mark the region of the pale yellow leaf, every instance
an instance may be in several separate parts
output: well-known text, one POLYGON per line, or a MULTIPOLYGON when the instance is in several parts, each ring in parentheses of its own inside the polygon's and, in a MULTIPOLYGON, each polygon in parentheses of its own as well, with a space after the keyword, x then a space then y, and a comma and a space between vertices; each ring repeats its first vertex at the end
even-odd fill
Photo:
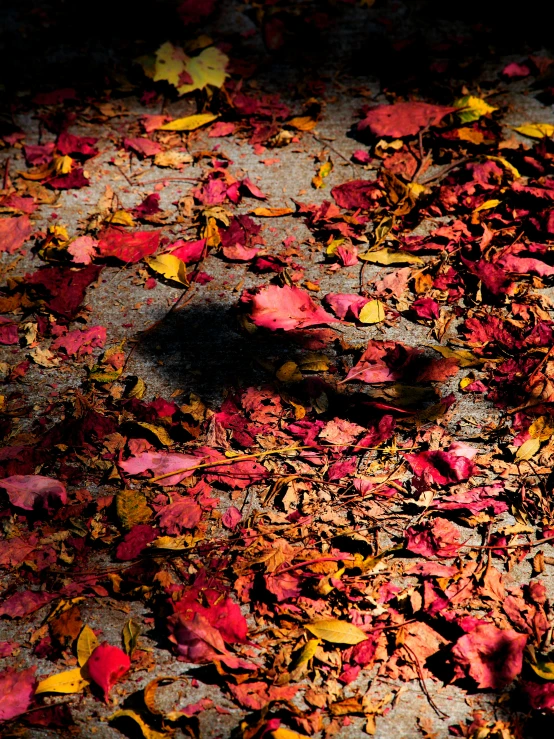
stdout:
POLYGON ((188 116, 174 120, 161 126, 159 130, 178 131, 193 131, 217 119, 219 116, 209 113, 204 114, 197 114, 188 116))
POLYGON ((364 324, 373 324, 381 322, 385 319, 385 306, 380 300, 371 300, 362 307, 358 316, 359 321, 364 324))
POLYGON ((369 251, 359 255, 359 258, 370 263, 385 265, 398 264, 424 264, 423 260, 419 257, 411 253, 399 251, 388 248, 383 248, 375 251, 369 251))
POLYGON ((291 672, 297 669, 302 665, 306 663, 313 658, 315 654, 320 643, 320 639, 309 639, 300 652, 290 667, 291 672))
POLYGON ((316 621, 310 624, 306 625, 306 629, 318 638, 331 643, 355 645, 367 639, 366 634, 353 624, 337 619, 331 618, 316 621))
POLYGON ((554 680, 554 662, 539 662, 536 664, 530 663, 531 667, 537 675, 543 679, 548 680, 554 680))
POLYGON ((129 619, 124 625, 122 634, 125 652, 131 656, 137 647, 138 642, 138 638, 140 634, 140 627, 136 622, 131 619, 129 619))
POLYGON ((162 275, 167 279, 172 280, 186 286, 189 284, 187 279, 186 264, 174 255, 165 253, 154 257, 147 257, 145 260, 149 267, 156 272, 162 275))
POLYGON ((517 449, 516 456, 516 460, 520 460, 522 461, 531 459, 540 449, 540 440, 537 438, 531 438, 526 441, 517 449))
POLYGON ((514 128, 514 130, 523 135, 531 138, 535 138, 539 139, 547 137, 552 137, 554 134, 554 125, 547 123, 528 123, 514 128))
POLYGON ((503 157, 499 156, 487 155, 486 159, 490 160, 495 161, 502 165, 506 169, 513 175, 516 180, 521 177, 520 173, 514 165, 513 165, 507 160, 503 157))
POLYGON ((82 630, 78 638, 76 647, 79 666, 83 668, 90 656, 99 644, 98 640, 92 629, 87 625, 85 625, 82 630))
POLYGON ((182 95, 197 89, 203 89, 209 86, 220 88, 223 86, 227 75, 225 71, 229 60, 227 56, 216 47, 212 46, 205 49, 197 56, 188 59, 185 65, 185 71, 192 79, 192 83, 185 84, 178 86, 178 92, 182 95))
POLYGON ((53 675, 39 682, 36 690, 36 694, 45 693, 54 693, 71 694, 81 692, 85 687, 89 685, 89 681, 83 678, 81 666, 73 669, 53 675))

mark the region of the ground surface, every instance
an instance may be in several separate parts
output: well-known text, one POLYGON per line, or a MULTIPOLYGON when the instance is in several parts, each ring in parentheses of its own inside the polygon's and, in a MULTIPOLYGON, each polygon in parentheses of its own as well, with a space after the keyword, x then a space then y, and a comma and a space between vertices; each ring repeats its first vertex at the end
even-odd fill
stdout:
POLYGON ((76 33, 71 8, 32 3, 5 11, 5 54, 18 65, 6 82, 2 139, 1 262, 2 476, 0 648, 0 729, 8 736, 188 736, 293 739, 302 736, 518 737, 549 728, 552 565, 551 454, 552 245, 552 87, 550 54, 534 30, 497 16, 442 18, 434 3, 357 5, 220 5, 208 19, 186 25, 195 3, 185 3, 178 23, 172 3, 153 4, 150 22, 126 7, 97 9, 88 32, 76 33), (229 56, 227 83, 179 97, 173 85, 149 80, 134 59, 170 40, 193 54, 211 46, 203 31, 229 56), (85 664, 82 684, 57 694, 39 688, 44 678, 76 668, 86 624, 105 642, 131 653, 131 664, 103 703, 100 685, 111 663, 105 655, 96 677, 85 664), (424 113, 413 107, 396 123, 371 120, 371 106, 410 101, 458 108, 424 113), (168 121, 210 111, 219 118, 189 133, 159 130, 168 121), (151 260, 178 247, 188 275, 159 273, 180 263, 151 260), (137 646, 124 640, 131 621, 141 629, 137 646), (41 495, 42 477, 62 483, 41 495), (209 467, 206 462, 229 460, 236 453, 240 462, 209 467), (514 130, 527 123, 547 124, 541 129, 514 130), (374 312, 360 315, 360 296, 374 312), (108 721, 118 709, 132 714, 108 721), (333 618, 333 634, 320 626, 333 618))

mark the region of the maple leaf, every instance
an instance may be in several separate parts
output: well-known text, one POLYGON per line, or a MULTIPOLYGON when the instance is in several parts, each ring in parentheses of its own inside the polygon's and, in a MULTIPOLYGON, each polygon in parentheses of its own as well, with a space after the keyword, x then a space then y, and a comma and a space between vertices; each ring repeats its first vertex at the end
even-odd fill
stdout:
POLYGON ((155 81, 167 81, 175 87, 181 95, 210 86, 221 88, 225 81, 228 57, 216 47, 212 46, 205 48, 196 57, 189 57, 179 48, 167 41, 157 50, 154 60, 143 60, 143 65, 146 73, 155 81))
POLYGON ((285 286, 281 287, 271 285, 261 289, 251 297, 251 319, 256 325, 274 330, 281 328, 287 331, 292 329, 309 327, 314 325, 337 322, 338 320, 322 308, 316 305, 308 293, 296 287, 285 286))
POLYGON ((184 529, 192 529, 196 527, 200 521, 202 516, 202 508, 193 500, 189 497, 174 495, 172 502, 163 508, 158 514, 160 525, 168 534, 173 535, 181 534, 184 529))
POLYGON ((366 349, 358 362, 348 373, 345 381, 358 380, 368 383, 378 383, 395 381, 403 378, 407 372, 411 371, 415 362, 422 355, 419 350, 405 345, 399 342, 387 341, 369 341, 366 349))
POLYGON ((427 557, 441 556, 442 557, 452 557, 457 556, 461 544, 460 539, 460 534, 456 526, 446 519, 440 518, 436 518, 431 522, 427 522, 414 527, 408 527, 406 534, 406 549, 414 553, 427 557))
POLYGON ((67 250, 69 254, 73 257, 73 263, 80 264, 86 265, 91 264, 92 260, 97 254, 98 241, 90 236, 86 235, 77 238, 68 245, 67 250))

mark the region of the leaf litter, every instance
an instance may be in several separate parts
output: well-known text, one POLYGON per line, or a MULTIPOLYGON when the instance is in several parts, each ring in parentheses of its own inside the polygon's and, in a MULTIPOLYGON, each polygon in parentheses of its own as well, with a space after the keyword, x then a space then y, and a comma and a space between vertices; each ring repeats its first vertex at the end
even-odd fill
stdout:
MULTIPOLYGON (((216 5, 188 0, 179 5, 185 43, 165 43, 138 59, 131 88, 148 112, 137 115, 123 89, 95 101, 64 90, 19 99, 14 112, 39 116, 48 141, 26 127, 2 130, 4 178, 0 206, 2 388, 0 474, 2 505, 0 617, 16 637, 0 642, 0 720, 14 736, 33 726, 79 732, 79 700, 91 703, 96 728, 155 737, 210 735, 202 716, 232 716, 235 734, 246 739, 374 735, 401 707, 408 684, 428 701, 433 720, 414 714, 412 730, 424 736, 523 737, 527 721, 554 711, 554 657, 548 579, 554 530, 551 463, 554 451, 553 306, 547 291, 554 273, 553 125, 547 121, 510 119, 509 86, 532 76, 551 95, 542 76, 553 60, 535 55, 502 65, 488 90, 453 78, 452 86, 386 87, 381 95, 349 85, 357 106, 345 127, 356 140, 348 157, 321 135, 331 100, 322 79, 298 85, 294 96, 263 90, 245 38, 208 36, 195 30, 216 5), (168 397, 148 391, 149 378, 131 372, 150 335, 177 314, 185 323, 195 295, 230 297, 233 329, 244 343, 259 341, 257 381, 229 377, 218 401, 174 387, 168 397), (165 313, 137 332, 132 321, 99 326, 93 294, 109 280, 129 280, 147 296, 164 294, 165 313), (270 174, 290 149, 303 162, 301 195, 276 194, 270 174), (59 199, 97 188, 99 199, 83 196, 78 220, 51 210, 59 199), (453 685, 467 700, 465 719, 451 719, 441 692, 453 685), (36 382, 62 388, 44 406, 28 403, 26 386, 36 382), (253 153, 260 164, 250 172, 226 153, 225 141, 253 153), (93 616, 98 610, 129 616, 118 632, 93 616), (157 697, 180 683, 172 709, 158 708, 157 697), (67 388, 62 379, 71 371, 79 379, 67 388)), ((253 31, 276 53, 300 20, 280 3, 261 3, 253 31)), ((318 24, 340 12, 341 3, 326 5, 318 24)))

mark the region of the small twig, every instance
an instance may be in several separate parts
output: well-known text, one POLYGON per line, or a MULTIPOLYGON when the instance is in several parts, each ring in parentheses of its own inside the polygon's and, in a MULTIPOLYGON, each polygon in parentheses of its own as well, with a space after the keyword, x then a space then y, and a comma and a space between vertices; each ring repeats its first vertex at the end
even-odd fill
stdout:
POLYGON ((442 168, 438 173, 434 174, 422 179, 419 184, 424 185, 436 180, 440 179, 453 169, 464 164, 469 161, 469 157, 464 157, 442 168))
POLYGON ((326 146, 349 165, 355 169, 354 164, 343 154, 330 143, 321 139, 314 133, 310 132, 313 138, 317 141, 323 146, 326 146))
POLYGON ((401 645, 405 649, 415 665, 421 687, 430 705, 440 719, 448 718, 448 714, 441 711, 433 700, 427 688, 420 663, 418 658, 410 647, 405 644, 401 645))

